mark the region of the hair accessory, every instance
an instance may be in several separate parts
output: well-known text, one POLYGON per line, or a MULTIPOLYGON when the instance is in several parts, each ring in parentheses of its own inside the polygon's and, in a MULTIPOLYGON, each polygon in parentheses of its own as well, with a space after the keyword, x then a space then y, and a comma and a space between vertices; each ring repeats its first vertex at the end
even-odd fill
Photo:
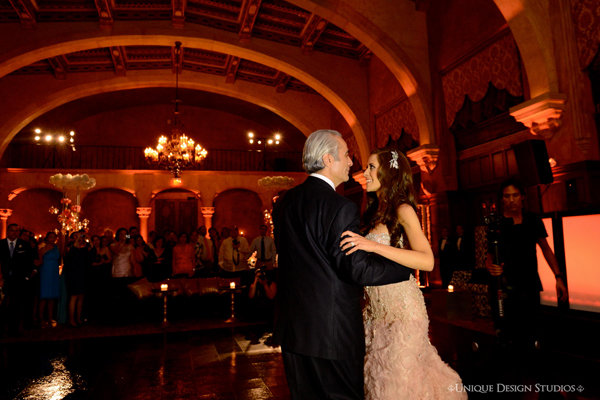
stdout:
POLYGON ((393 150, 392 149, 391 153, 390 168, 398 169, 399 168, 398 159, 398 155, 397 151, 393 150))

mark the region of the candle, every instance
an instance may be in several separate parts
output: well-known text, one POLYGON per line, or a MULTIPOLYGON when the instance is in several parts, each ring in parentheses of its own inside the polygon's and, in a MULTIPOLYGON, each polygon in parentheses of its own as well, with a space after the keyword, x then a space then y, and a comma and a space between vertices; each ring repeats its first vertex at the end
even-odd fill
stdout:
POLYGON ((168 284, 164 283, 165 284, 161 284, 160 288, 163 292, 168 290, 168 284))
POLYGON ((448 285, 447 290, 448 288, 448 292, 454 292, 454 286, 452 285, 448 285))
POLYGON ((235 289, 236 285, 235 282, 230 282, 230 289, 235 289))

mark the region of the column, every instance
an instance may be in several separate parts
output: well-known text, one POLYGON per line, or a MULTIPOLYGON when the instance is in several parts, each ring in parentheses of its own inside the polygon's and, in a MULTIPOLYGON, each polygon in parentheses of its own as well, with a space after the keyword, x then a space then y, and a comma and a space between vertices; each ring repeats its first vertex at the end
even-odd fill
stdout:
POLYGON ((140 235, 145 239, 143 240, 148 241, 148 219, 152 211, 152 207, 137 207, 136 212, 140 220, 140 235))
POLYGON ((1 223, 0 230, 0 238, 2 239, 6 238, 7 228, 7 220, 12 214, 13 209, 0 209, 0 219, 1 223))
POLYGON ((201 212, 204 219, 204 224, 206 228, 207 232, 207 238, 208 236, 208 231, 212 226, 212 216, 214 215, 215 211, 214 207, 201 207, 201 212))

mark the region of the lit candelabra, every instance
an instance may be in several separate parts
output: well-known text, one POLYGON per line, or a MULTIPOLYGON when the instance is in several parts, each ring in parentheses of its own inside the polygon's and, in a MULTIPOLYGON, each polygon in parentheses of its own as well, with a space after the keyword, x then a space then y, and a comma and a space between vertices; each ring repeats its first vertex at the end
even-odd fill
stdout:
POLYGON ((57 219, 60 225, 60 230, 65 236, 69 236, 73 232, 81 231, 82 229, 87 230, 90 221, 86 219, 80 219, 81 206, 72 204, 71 200, 67 198, 61 199, 62 210, 53 206, 49 208, 49 213, 58 215, 57 219))
POLYGON ((88 190, 95 186, 96 182, 94 178, 90 178, 87 174, 80 175, 62 174, 57 174, 50 177, 49 182, 63 191, 64 196, 61 200, 61 206, 58 208, 53 206, 49 208, 49 212, 56 215, 60 226, 58 231, 67 236, 82 229, 87 230, 89 224, 89 220, 80 218, 81 207, 79 203, 80 201, 80 191, 84 190, 88 190), (76 204, 73 204, 72 200, 67 197, 67 191, 74 191, 76 194, 76 204))

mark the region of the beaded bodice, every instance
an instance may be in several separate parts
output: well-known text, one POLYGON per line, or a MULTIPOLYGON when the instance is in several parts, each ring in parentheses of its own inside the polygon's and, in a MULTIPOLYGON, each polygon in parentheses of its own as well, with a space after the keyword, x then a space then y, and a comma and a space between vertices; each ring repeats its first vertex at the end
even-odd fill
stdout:
MULTIPOLYGON (((398 283, 380 286, 369 286, 365 287, 365 307, 363 313, 363 317, 366 322, 377 320, 383 320, 388 322, 401 321, 407 321, 416 319, 420 319, 427 315, 423 295, 417 284, 415 278, 411 275, 409 280, 398 283)), ((390 235, 386 233, 377 234, 369 233, 366 238, 385 245, 390 245, 390 235)), ((404 247, 404 238, 401 237, 399 247, 404 247)))

